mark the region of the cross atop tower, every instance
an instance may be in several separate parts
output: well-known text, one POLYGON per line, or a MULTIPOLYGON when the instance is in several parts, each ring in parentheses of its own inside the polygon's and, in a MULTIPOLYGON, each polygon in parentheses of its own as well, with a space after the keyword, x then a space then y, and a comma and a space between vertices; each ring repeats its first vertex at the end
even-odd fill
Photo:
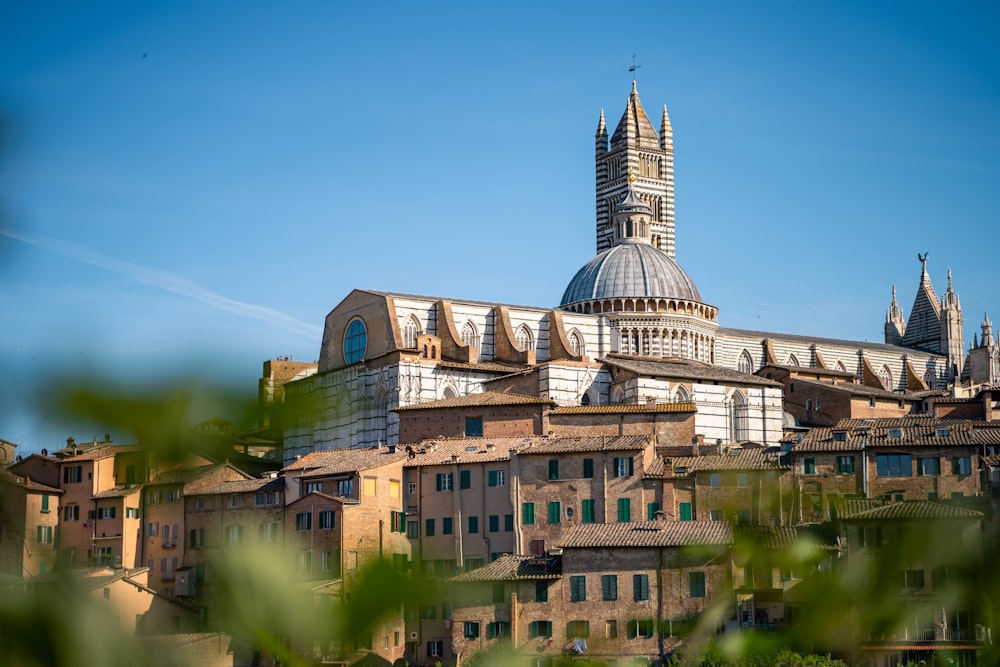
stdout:
POLYGON ((636 64, 636 54, 632 54, 632 65, 629 67, 628 71, 633 74, 633 81, 635 80, 636 74, 636 70, 643 65, 636 64))

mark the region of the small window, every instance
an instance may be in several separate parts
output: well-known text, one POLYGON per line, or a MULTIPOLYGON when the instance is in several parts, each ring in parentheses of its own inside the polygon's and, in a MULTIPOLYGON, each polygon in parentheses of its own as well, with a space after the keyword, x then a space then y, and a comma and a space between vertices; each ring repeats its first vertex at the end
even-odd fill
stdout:
MULTIPOLYGON (((453 518, 449 517, 444 517, 446 518, 442 518, 442 535, 449 535, 453 534, 453 518)), ((428 521, 433 521, 432 519, 428 521)))
POLYGON ((902 438, 902 430, 898 428, 891 428, 888 432, 888 437, 893 438, 902 438))
POLYGON ((463 637, 466 639, 477 639, 480 635, 480 624, 477 622, 464 622, 463 633, 463 637))
POLYGON ((468 516, 468 532, 471 534, 478 534, 479 530, 478 516, 468 516))
POLYGON ((971 457, 956 457, 952 459, 952 473, 956 475, 966 476, 972 474, 971 461, 971 457))
POLYGON ((590 632, 589 627, 589 621, 585 620, 575 620, 567 622, 567 638, 573 639, 578 638, 584 638, 589 637, 590 632))
POLYGON ((548 581, 535 581, 535 602, 548 602, 548 588, 549 584, 548 581))
POLYGON ((460 489, 467 489, 471 488, 471 470, 462 470, 459 472, 460 476, 460 489))
POLYGON ((635 574, 633 577, 633 597, 634 601, 644 601, 649 599, 649 578, 648 574, 635 574))
POLYGON ((816 462, 815 458, 805 458, 803 461, 803 474, 816 474, 816 462))
POLYGON ((503 486, 505 485, 505 471, 501 470, 492 470, 488 472, 488 485, 492 487, 503 486))
POLYGON ((607 601, 614 601, 618 599, 618 576, 613 574, 611 575, 602 575, 601 581, 602 585, 602 600, 607 601))
POLYGON ((920 457, 916 459, 916 474, 919 476, 931 476, 940 475, 940 461, 939 457, 920 457))
POLYGON ((711 488, 721 488, 721 473, 712 473, 710 476, 710 484, 711 488))
POLYGON ((737 473, 737 488, 746 488, 749 486, 748 481, 748 474, 744 473, 737 473))
POLYGON ((618 522, 631 522, 631 502, 629 498, 620 498, 618 501, 618 522))
POLYGON ((833 431, 833 441, 843 442, 847 441, 847 431, 833 431))
POLYGON ((451 491, 453 483, 453 473, 438 473, 436 476, 436 487, 437 491, 451 491))
POLYGON ((561 503, 558 501, 550 501, 548 504, 548 520, 550 524, 559 524, 561 520, 561 503))
POLYGON ((465 417, 465 437, 482 437, 483 433, 483 419, 480 415, 479 417, 465 417))
POLYGON ((938 427, 936 430, 936 435, 940 437, 945 437, 950 436, 950 427, 938 427))
POLYGON ((583 460, 583 478, 588 479, 593 478, 594 474, 594 459, 588 458, 583 460))
POLYGON ((296 531, 306 531, 311 529, 312 517, 312 512, 296 513, 296 531))
POLYGON ((631 477, 634 473, 634 457, 615 457, 613 460, 614 477, 631 477))
POLYGON ((837 457, 837 474, 855 474, 855 457, 851 455, 843 455, 837 457))
POLYGON ((652 521, 656 520, 656 515, 660 510, 660 504, 656 502, 651 502, 647 504, 647 520, 652 521))
POLYGON ((595 523, 594 501, 593 499, 583 499, 581 502, 581 523, 595 523))
POLYGON ((586 577, 581 575, 574 575, 570 577, 570 602, 579 602, 586 601, 586 577))
POLYGON ((500 519, 499 515, 489 515, 488 520, 488 531, 492 533, 496 533, 500 531, 500 519))
POLYGON ((552 621, 534 621, 529 624, 529 638, 533 638, 544 637, 548 638, 552 637, 552 621))
POLYGON ((522 504, 522 525, 534 525, 535 521, 535 510, 534 503, 530 502, 526 502, 522 504))
POLYGON ((431 518, 425 519, 425 537, 433 537, 435 534, 435 519, 431 518))
POLYGON ((692 503, 688 502, 680 502, 679 505, 679 519, 682 521, 689 521, 693 520, 693 510, 692 503))
POLYGON ((548 461, 548 480, 559 480, 559 461, 556 459, 552 459, 548 461))
POLYGON ((702 598, 706 596, 706 586, 705 573, 700 571, 689 573, 689 589, 690 597, 695 598, 702 598))

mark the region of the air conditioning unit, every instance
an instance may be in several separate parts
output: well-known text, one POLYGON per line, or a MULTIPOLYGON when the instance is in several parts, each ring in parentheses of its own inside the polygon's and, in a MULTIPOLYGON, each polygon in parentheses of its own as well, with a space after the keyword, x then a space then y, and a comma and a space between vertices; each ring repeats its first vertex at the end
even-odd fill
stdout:
POLYGON ((414 641, 417 640, 418 636, 417 632, 414 631, 410 633, 410 640, 414 641))

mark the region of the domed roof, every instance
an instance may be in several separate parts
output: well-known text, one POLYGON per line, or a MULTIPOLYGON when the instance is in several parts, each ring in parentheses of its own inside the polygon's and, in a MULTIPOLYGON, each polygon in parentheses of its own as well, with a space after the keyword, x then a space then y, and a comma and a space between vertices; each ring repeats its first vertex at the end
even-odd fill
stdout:
POLYGON ((578 271, 565 290, 560 305, 566 305, 580 301, 619 298, 671 298, 701 302, 700 295, 692 280, 680 266, 665 253, 647 243, 639 242, 623 242, 604 251, 593 258, 578 271))

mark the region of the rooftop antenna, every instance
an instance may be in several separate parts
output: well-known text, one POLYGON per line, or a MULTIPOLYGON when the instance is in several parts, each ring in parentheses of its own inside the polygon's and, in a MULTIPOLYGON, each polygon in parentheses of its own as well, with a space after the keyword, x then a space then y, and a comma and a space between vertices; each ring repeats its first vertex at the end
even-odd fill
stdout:
POLYGON ((632 64, 628 70, 633 76, 633 82, 636 78, 636 70, 643 65, 636 64, 636 59, 637 55, 633 53, 632 58, 632 64))

